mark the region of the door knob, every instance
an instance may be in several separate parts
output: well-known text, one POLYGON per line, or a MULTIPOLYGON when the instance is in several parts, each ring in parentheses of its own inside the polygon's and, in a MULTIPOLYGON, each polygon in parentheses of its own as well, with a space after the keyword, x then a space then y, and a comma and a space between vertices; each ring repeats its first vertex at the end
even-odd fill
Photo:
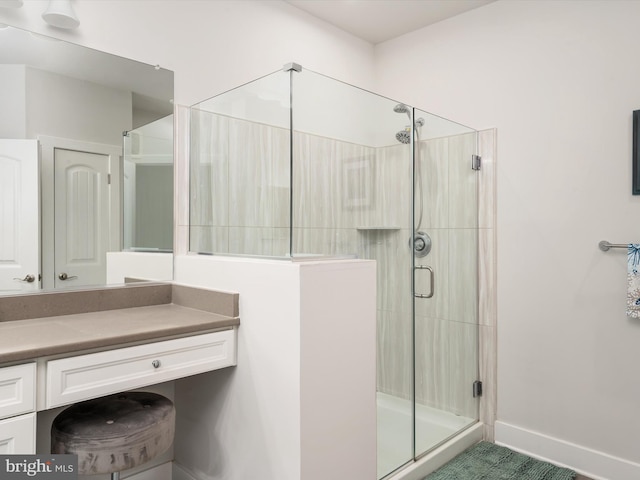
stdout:
POLYGON ((63 280, 68 280, 78 278, 77 276, 68 276, 68 274, 63 272, 64 273, 60 273, 58 276, 59 279, 65 281, 63 280))
POLYGON ((31 274, 27 274, 23 279, 19 278, 14 278, 14 280, 22 282, 33 283, 35 280, 35 276, 31 274))

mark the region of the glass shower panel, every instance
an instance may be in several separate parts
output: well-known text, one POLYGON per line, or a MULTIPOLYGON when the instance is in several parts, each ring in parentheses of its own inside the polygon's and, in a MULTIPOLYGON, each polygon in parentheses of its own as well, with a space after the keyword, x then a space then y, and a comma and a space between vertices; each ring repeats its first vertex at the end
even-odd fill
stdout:
POLYGON ((124 147, 123 214, 123 242, 124 250, 135 251, 151 251, 172 252, 173 245, 173 114, 165 117, 125 133, 123 139, 124 147))
POLYGON ((415 421, 416 457, 432 449, 478 420, 478 399, 473 397, 473 382, 478 380, 478 212, 477 171, 472 169, 472 155, 476 153, 477 139, 475 130, 422 111, 415 110, 415 199, 414 212, 415 230, 421 238, 427 238, 431 246, 429 253, 423 256, 416 255, 415 294, 429 294, 433 287, 433 296, 428 298, 415 297, 415 421), (433 282, 428 270, 424 266, 433 270, 433 282))
POLYGON ((407 143, 400 142, 397 137, 411 122, 411 110, 396 112, 397 102, 304 69, 293 75, 293 145, 292 221, 293 241, 292 256, 351 254, 377 261, 377 330, 378 477, 383 477, 413 459, 413 320, 411 286, 412 256, 409 242, 411 237, 412 144, 410 134, 401 136, 407 143))
POLYGON ((190 183, 190 252, 271 256, 289 256, 290 238, 290 72, 279 71, 193 106, 191 110, 190 183))
POLYGON ((398 143, 394 136, 408 121, 407 115, 398 115, 393 109, 397 102, 325 76, 304 69, 293 76, 293 222, 293 256, 303 256, 309 253, 327 255, 360 254, 364 244, 369 244, 370 232, 381 229, 396 230, 402 227, 409 228, 410 210, 406 203, 411 194, 404 188, 410 187, 410 146, 398 143), (389 146, 396 148, 396 159, 381 159, 389 146))

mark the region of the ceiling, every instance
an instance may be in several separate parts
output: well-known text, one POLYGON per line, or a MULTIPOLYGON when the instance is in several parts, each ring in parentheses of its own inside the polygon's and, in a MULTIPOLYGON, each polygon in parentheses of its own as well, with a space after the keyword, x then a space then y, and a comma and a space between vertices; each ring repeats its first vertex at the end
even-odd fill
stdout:
POLYGON ((373 44, 382 42, 485 5, 496 0, 284 0, 288 3, 307 12, 312 15, 373 44))

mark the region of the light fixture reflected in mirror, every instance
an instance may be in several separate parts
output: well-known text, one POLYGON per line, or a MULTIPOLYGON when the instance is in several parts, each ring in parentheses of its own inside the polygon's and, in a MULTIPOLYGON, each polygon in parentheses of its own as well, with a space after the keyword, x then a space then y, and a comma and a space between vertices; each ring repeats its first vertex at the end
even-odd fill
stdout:
POLYGON ((56 27, 66 29, 73 29, 79 26, 80 22, 73 9, 70 0, 50 0, 47 10, 42 14, 42 18, 50 25, 56 27))
POLYGON ((0 8, 19 8, 23 6, 23 0, 0 0, 0 8))

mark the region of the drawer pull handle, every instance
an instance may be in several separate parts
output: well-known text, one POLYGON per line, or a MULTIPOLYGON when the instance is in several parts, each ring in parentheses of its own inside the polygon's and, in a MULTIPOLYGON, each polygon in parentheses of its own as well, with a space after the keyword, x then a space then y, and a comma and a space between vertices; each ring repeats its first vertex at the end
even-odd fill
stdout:
POLYGON ((152 366, 157 369, 158 368, 160 367, 160 362, 159 360, 155 360, 152 362, 152 366))

